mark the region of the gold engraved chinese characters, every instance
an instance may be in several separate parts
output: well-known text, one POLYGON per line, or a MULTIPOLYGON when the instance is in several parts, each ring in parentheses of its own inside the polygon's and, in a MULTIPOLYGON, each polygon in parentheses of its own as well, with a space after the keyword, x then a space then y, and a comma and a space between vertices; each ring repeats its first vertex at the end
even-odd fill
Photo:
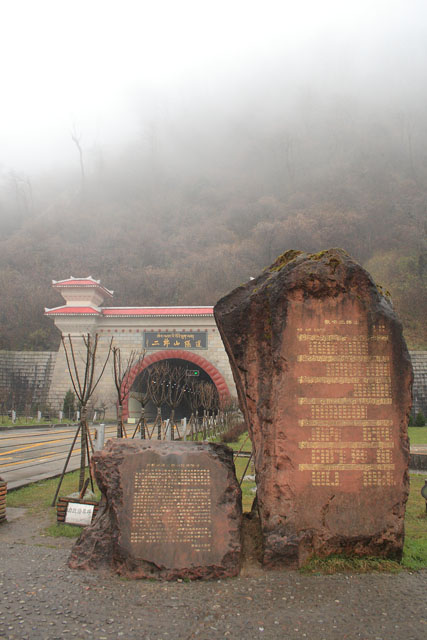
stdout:
POLYGON ((144 348, 152 350, 150 349, 207 349, 208 345, 208 333, 205 331, 201 331, 189 333, 182 332, 160 331, 144 331, 143 338, 144 342, 143 343, 144 348))
POLYGON ((158 543, 184 544, 197 551, 210 551, 212 532, 211 507, 211 485, 210 470, 202 468, 196 464, 154 464, 149 464, 142 470, 134 474, 134 493, 131 532, 131 543, 153 544, 158 543))
POLYGON ((298 467, 300 472, 310 472, 312 487, 339 487, 342 473, 351 473, 360 483, 360 487, 376 487, 394 485, 393 471, 395 467, 393 459, 392 420, 377 412, 392 405, 390 358, 387 354, 388 337, 384 325, 380 323, 367 335, 358 321, 326 319, 323 327, 297 329, 297 338, 300 352, 296 354, 295 372, 299 390, 298 397, 298 425, 301 429, 301 439, 298 443, 300 451, 306 452, 298 467))

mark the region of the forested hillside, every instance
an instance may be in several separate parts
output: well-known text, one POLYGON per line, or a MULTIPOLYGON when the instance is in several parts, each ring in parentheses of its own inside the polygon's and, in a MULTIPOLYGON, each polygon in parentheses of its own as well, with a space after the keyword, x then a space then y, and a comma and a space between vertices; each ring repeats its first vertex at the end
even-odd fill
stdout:
POLYGON ((0 349, 48 349, 58 346, 58 336, 51 320, 43 318, 44 307, 60 306, 62 298, 49 287, 52 279, 91 275, 116 292, 113 305, 212 304, 221 296, 260 271, 288 248, 312 251, 341 246, 362 263, 391 295, 411 348, 427 348, 427 115, 424 109, 401 112, 379 105, 361 108, 356 98, 336 97, 327 105, 310 96, 301 96, 298 107, 291 113, 253 119, 208 112, 195 122, 189 112, 186 124, 171 117, 162 117, 119 148, 83 147, 84 177, 80 172, 77 151, 75 171, 52 171, 35 177, 3 171, 0 194, 0 349))

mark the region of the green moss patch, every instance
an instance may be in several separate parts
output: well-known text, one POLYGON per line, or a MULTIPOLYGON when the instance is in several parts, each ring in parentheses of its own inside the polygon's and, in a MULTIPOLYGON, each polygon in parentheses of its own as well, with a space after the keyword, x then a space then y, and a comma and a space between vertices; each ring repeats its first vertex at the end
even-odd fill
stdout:
POLYGON ((269 271, 279 271, 285 266, 294 260, 304 252, 297 250, 289 250, 280 255, 273 264, 273 265, 268 268, 269 271))

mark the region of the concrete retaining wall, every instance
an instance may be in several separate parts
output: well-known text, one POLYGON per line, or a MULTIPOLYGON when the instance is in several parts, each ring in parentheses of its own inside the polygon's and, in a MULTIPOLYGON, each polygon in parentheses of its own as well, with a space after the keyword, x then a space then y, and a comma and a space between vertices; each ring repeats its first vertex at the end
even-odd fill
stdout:
POLYGON ((427 351, 410 351, 411 358, 414 374, 413 397, 413 403, 412 414, 415 416, 420 410, 427 419, 427 351))
MULTIPOLYGON (((0 351, 0 403, 6 391, 14 382, 22 385, 28 389, 33 389, 34 395, 33 404, 45 405, 49 398, 54 405, 56 409, 61 408, 65 393, 71 386, 63 352, 57 363, 58 354, 53 352, 0 351), (52 386, 52 380, 55 364, 57 378, 52 386)), ((410 351, 414 371, 413 402, 413 416, 420 410, 427 418, 427 351, 410 351)), ((203 354, 224 374, 231 391, 235 390, 229 367, 227 357, 218 333, 211 330, 209 351, 203 354)), ((140 338, 137 333, 131 336, 122 333, 118 341, 123 349, 137 348, 140 344, 140 338)), ((105 381, 101 389, 114 399, 113 383, 105 381)), ((105 334, 103 342, 107 342, 105 334)))
POLYGON ((410 454, 410 469, 416 471, 426 471, 427 474, 427 454, 410 454))
POLYGON ((0 402, 5 404, 6 408, 12 407, 18 411, 23 410, 27 405, 43 407, 47 404, 49 390, 52 382, 52 376, 57 356, 57 352, 0 351, 0 402))

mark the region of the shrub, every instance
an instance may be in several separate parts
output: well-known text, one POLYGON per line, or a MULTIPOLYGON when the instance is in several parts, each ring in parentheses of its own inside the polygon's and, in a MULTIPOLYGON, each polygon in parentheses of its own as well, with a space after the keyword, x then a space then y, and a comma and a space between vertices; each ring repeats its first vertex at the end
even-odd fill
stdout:
POLYGON ((242 421, 237 423, 231 427, 228 431, 223 433, 221 436, 221 441, 225 443, 237 442, 240 436, 241 435, 246 432, 247 428, 245 422, 242 421))
POLYGON ((415 419, 414 426, 421 427, 425 426, 426 422, 425 423, 425 418, 422 412, 420 410, 416 415, 415 419))
POLYGON ((63 405, 63 409, 64 417, 68 418, 70 419, 74 414, 75 402, 75 398, 74 394, 70 388, 65 395, 63 405))

